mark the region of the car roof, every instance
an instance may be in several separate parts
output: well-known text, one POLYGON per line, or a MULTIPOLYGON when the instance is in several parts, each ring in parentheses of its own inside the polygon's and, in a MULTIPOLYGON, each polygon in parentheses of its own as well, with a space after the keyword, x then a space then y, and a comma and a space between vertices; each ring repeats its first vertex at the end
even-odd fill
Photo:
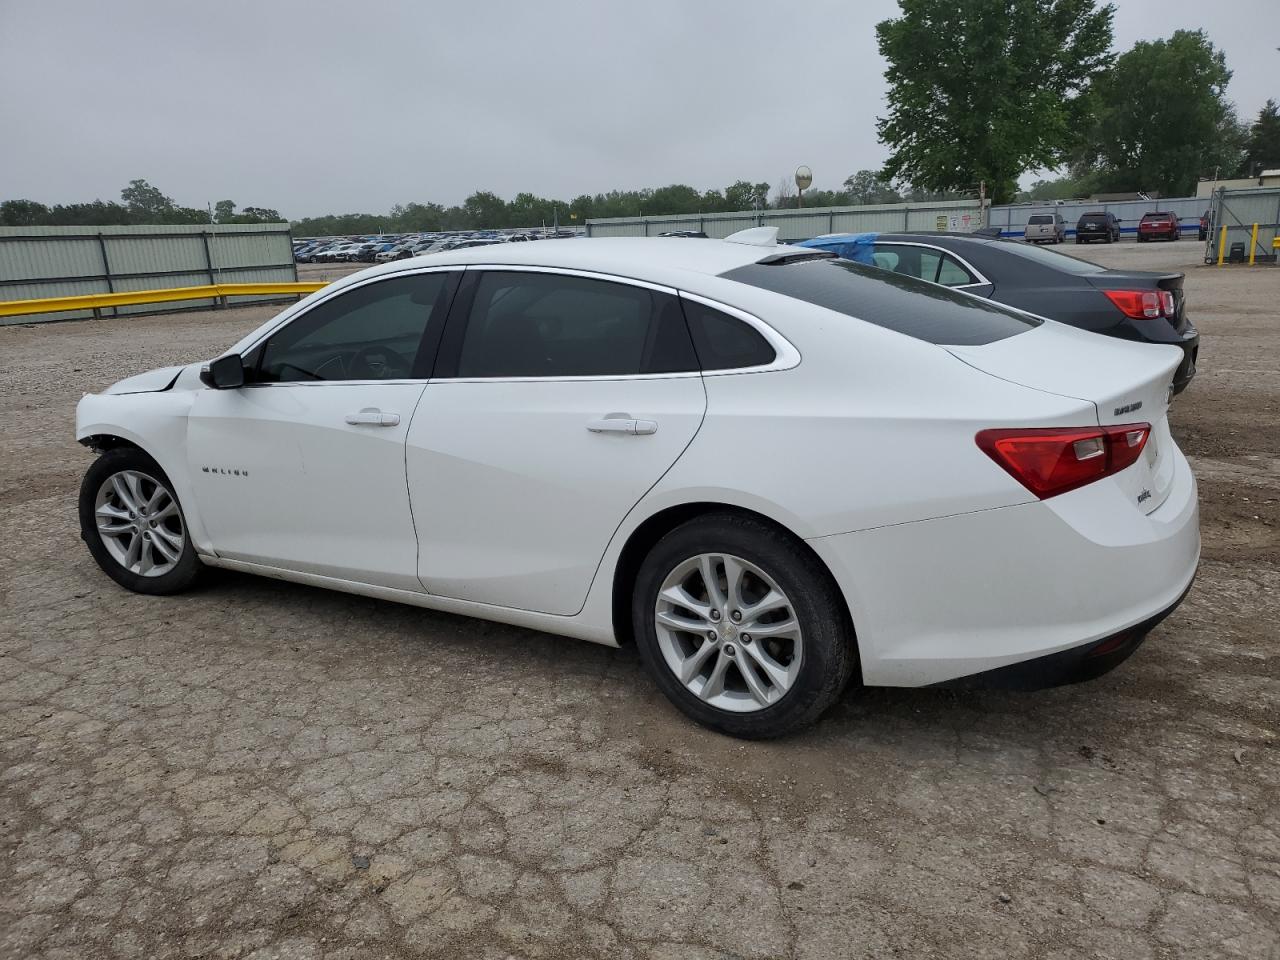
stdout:
POLYGON ((363 278, 377 273, 393 273, 422 267, 455 265, 532 266, 580 270, 633 278, 674 286, 691 274, 715 276, 781 252, 813 256, 814 250, 783 245, 760 246, 712 239, 678 238, 607 237, 603 238, 570 238, 551 243, 490 244, 456 249, 403 260, 351 276, 363 278))

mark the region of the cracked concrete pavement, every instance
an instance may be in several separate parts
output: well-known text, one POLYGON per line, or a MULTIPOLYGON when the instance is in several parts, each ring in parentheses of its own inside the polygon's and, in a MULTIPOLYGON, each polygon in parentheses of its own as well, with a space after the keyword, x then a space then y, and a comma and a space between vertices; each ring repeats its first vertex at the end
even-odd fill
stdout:
POLYGON ((1276 624, 1280 622, 1280 332, 1275 305, 1280 271, 1198 267, 1198 245, 1086 248, 1085 255, 1137 267, 1186 266, 1190 307, 1204 337, 1200 378, 1174 406, 1174 428, 1201 476, 1206 559, 1188 600, 1125 666, 1092 684, 1032 694, 856 689, 815 729, 779 743, 742 743, 696 728, 671 709, 642 674, 635 655, 518 629, 238 575, 221 574, 175 599, 130 595, 101 575, 78 539, 73 498, 91 455, 72 440, 73 405, 80 394, 146 368, 211 356, 272 313, 268 307, 0 330, 0 958, 231 957, 350 960, 378 957, 788 958, 979 957, 1251 958, 1280 958, 1280 669, 1276 624))

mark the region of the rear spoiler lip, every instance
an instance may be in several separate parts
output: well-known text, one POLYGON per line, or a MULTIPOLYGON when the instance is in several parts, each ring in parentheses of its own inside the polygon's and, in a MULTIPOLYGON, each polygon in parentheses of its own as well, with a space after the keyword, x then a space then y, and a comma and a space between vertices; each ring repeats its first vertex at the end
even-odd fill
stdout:
POLYGON ((1154 272, 1134 271, 1117 271, 1113 274, 1089 275, 1084 278, 1094 287, 1099 290, 1132 289, 1135 284, 1151 283, 1155 289, 1165 289, 1170 290, 1183 288, 1185 278, 1185 272, 1162 274, 1154 272))

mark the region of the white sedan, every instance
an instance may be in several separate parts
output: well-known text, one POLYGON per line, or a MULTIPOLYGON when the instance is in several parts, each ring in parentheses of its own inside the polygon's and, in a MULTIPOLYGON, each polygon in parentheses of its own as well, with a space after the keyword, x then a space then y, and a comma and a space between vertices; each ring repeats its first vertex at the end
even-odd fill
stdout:
POLYGON ((490 619, 612 645, 632 642, 661 690, 689 717, 736 736, 773 737, 811 722, 838 699, 851 677, 871 686, 992 685, 1033 688, 1096 676, 1127 657, 1188 590, 1200 556, 1196 483, 1166 421, 1178 349, 1100 337, 911 278, 774 242, 771 231, 753 230, 726 240, 624 238, 480 247, 390 263, 346 277, 287 309, 212 361, 139 374, 79 402, 76 438, 101 454, 86 473, 79 502, 84 541, 105 572, 130 590, 163 595, 184 589, 209 565, 490 619))

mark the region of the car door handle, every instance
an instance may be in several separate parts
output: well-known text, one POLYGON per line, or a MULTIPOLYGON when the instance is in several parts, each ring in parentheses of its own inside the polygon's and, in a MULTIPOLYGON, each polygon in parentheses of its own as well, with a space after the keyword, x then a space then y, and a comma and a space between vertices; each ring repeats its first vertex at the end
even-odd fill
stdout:
POLYGON ((587 429, 594 433, 617 433, 629 435, 651 435, 657 432, 658 426, 655 420, 640 420, 615 416, 593 419, 587 423, 587 429))
POLYGON ((397 426, 400 422, 400 416, 396 413, 385 413, 376 408, 364 408, 356 413, 347 414, 344 421, 350 425, 368 425, 386 427, 397 426))

